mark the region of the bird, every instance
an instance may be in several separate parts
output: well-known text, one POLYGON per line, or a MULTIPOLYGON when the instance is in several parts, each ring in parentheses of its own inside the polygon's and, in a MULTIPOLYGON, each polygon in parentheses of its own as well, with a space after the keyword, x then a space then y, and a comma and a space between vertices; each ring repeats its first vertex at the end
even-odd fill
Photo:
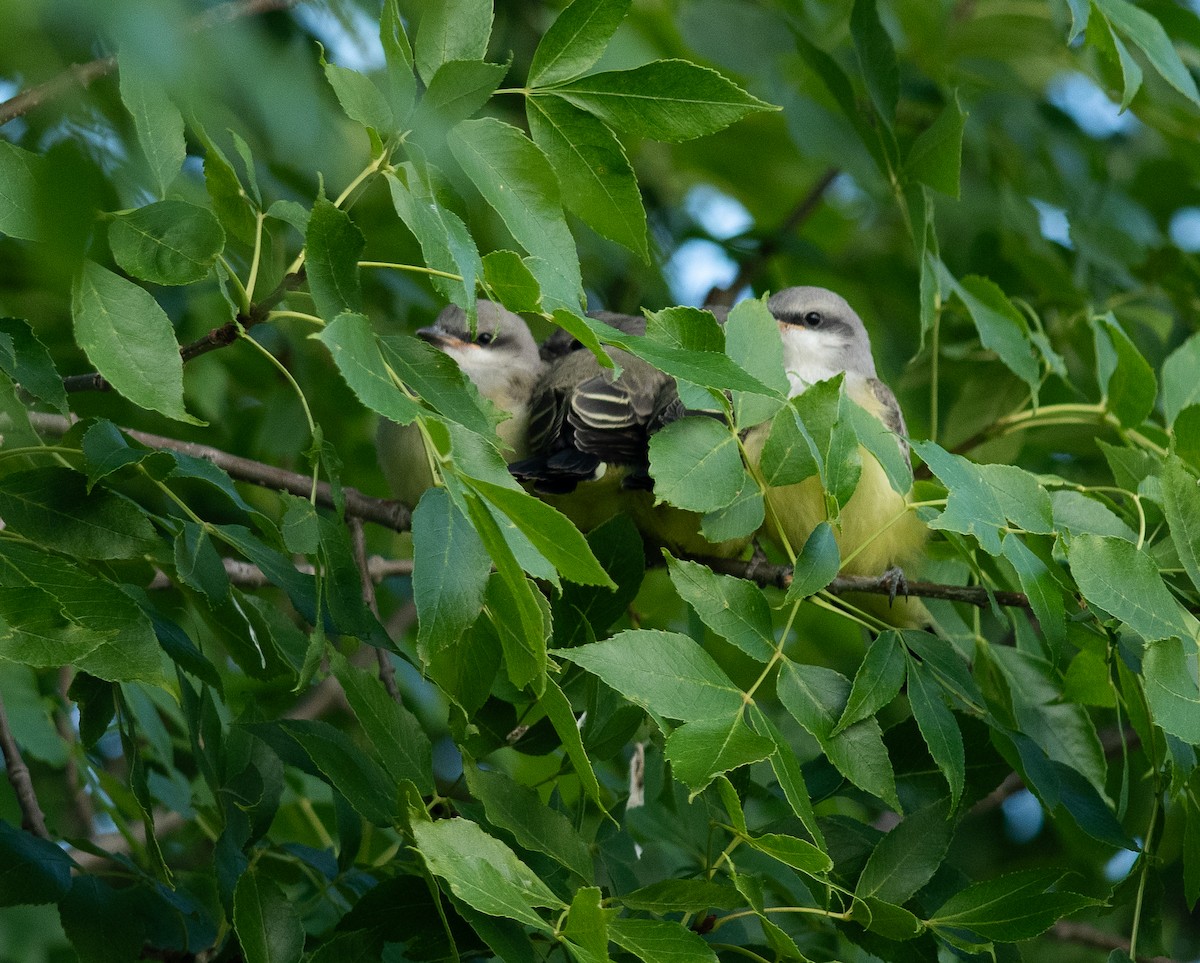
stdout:
MULTIPOLYGON (((794 286, 771 294, 766 305, 779 326, 790 399, 818 382, 843 374, 845 394, 888 428, 906 461, 909 453, 906 423, 894 393, 877 375, 869 335, 860 317, 843 297, 822 287, 794 286)), ((913 562, 922 550, 927 533, 925 525, 907 505, 907 493, 895 491, 879 461, 860 445, 862 468, 857 488, 839 514, 833 530, 843 559, 842 575, 890 576, 903 586, 902 567, 913 562)), ((800 550, 816 527, 828 517, 820 478, 814 476, 798 483, 766 489, 767 511, 762 533, 769 539, 800 550)), ((768 434, 767 426, 751 429, 743 441, 752 462, 758 461, 768 434)), ((910 607, 919 621, 928 618, 915 599, 910 607)))
MULTIPOLYGON (((700 515, 655 501, 649 461, 649 440, 656 431, 689 413, 680 399, 674 379, 633 354, 611 346, 606 350, 621 372, 601 366, 593 354, 561 330, 544 342, 541 355, 551 363, 530 402, 527 458, 509 464, 510 471, 585 531, 621 512, 630 516, 651 548, 665 547, 679 554, 729 557, 739 554, 749 542, 749 537, 711 544, 700 532, 700 515)), ((646 329, 646 318, 597 310, 588 315, 628 335, 642 336, 646 329)))
MULTIPOLYGON (((476 304, 477 321, 473 334, 465 311, 457 305, 449 305, 440 312, 433 325, 419 329, 416 335, 453 359, 482 395, 510 416, 496 428, 507 462, 525 455, 530 398, 546 366, 525 320, 490 300, 479 299, 476 304)), ((377 448, 381 469, 395 498, 413 508, 423 492, 433 484, 433 474, 419 428, 415 424, 405 425, 382 419, 377 432, 377 448)))

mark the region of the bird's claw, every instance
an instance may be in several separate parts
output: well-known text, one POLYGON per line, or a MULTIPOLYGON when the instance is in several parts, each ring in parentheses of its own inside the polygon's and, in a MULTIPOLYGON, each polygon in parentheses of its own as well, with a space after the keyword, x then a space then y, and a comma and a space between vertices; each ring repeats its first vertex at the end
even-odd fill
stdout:
POLYGON ((908 582, 903 570, 896 566, 892 566, 880 576, 880 585, 888 589, 889 606, 893 605, 897 594, 901 594, 907 599, 909 594, 908 582))

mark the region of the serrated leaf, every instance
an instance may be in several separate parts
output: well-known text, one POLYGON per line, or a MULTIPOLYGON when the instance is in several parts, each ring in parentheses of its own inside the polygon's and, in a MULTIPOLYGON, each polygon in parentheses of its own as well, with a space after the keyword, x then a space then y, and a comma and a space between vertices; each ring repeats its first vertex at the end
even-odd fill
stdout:
POLYGON ((1066 607, 1061 588, 1041 559, 1014 533, 1007 533, 1003 539, 1003 553, 1017 572, 1022 592, 1029 598, 1033 613, 1038 618, 1038 624, 1052 653, 1060 652, 1067 639, 1066 624, 1066 607))
POLYGON ((565 206, 601 235, 626 247, 646 261, 649 257, 646 236, 646 217, 635 175, 620 142, 606 124, 563 100, 552 97, 529 97, 527 101, 527 113, 532 139, 545 155, 558 177, 565 206))
POLYGON ((1172 425, 1182 410, 1192 405, 1200 404, 1200 379, 1195 377, 1195 372, 1200 370, 1200 332, 1193 335, 1166 358, 1161 369, 1161 385, 1162 407, 1168 425, 1172 425))
POLYGON ((705 651, 688 637, 672 632, 635 629, 622 632, 607 640, 567 650, 555 650, 554 656, 574 663, 596 675, 631 701, 658 715, 687 722, 731 717, 739 712, 743 703, 743 694, 705 651))
POLYGON ((715 951, 695 932, 674 921, 650 920, 635 918, 617 918, 609 921, 608 928, 609 938, 622 949, 647 963, 719 963, 715 951))
POLYGON ((343 378, 362 403, 372 410, 397 423, 409 424, 424 411, 421 406, 403 394, 391 379, 368 319, 362 315, 346 312, 339 315, 315 336, 326 345, 343 378))
POLYGON ((716 132, 753 112, 775 109, 770 105, 754 97, 715 71, 683 60, 658 60, 634 69, 596 73, 554 88, 553 94, 594 115, 620 133, 661 141, 678 142, 716 132))
POLYGON ((875 0, 855 0, 850 17, 850 30, 858 60, 870 98, 879 116, 889 128, 894 125, 899 92, 899 70, 894 46, 889 35, 880 21, 875 0))
POLYGON ((776 726, 757 704, 750 707, 751 719, 756 730, 771 740, 775 747, 770 759, 773 772, 793 812, 802 823, 819 847, 825 848, 825 838, 817 822, 810 795, 795 753, 776 726))
POLYGON ((780 395, 774 398, 741 392, 735 393, 733 397, 735 420, 740 431, 769 420, 778 411, 789 391, 789 384, 784 368, 782 340, 778 336, 778 321, 772 316, 763 299, 747 298, 733 307, 723 327, 726 353, 740 367, 780 395))
POLYGON ((482 60, 486 53, 491 31, 493 17, 492 0, 446 0, 425 8, 418 27, 414 53, 415 64, 422 79, 429 85, 438 67, 451 60, 482 60))
POLYGON ((598 60, 630 6, 630 0, 574 0, 559 15, 540 40, 532 58, 527 82, 530 87, 545 87, 579 76, 598 60))
POLYGON ((670 423, 652 435, 649 442, 650 472, 655 481, 655 499, 687 510, 701 512, 715 511, 730 504, 745 487, 746 474, 735 435, 721 422, 711 418, 698 416, 683 418, 670 423))
POLYGON ((108 236, 114 259, 126 273, 157 284, 170 285, 188 284, 203 279, 213 267, 225 244, 225 232, 216 216, 208 209, 182 201, 170 199, 156 202, 129 212, 116 215, 109 225, 108 236))
POLYGON ((541 301, 540 287, 536 278, 519 254, 513 251, 502 250, 489 253, 482 258, 483 276, 483 285, 495 301, 501 303, 510 310, 519 312, 538 311, 541 301))
POLYGON ((306 259, 306 274, 317 311, 325 320, 332 321, 345 311, 355 312, 362 309, 362 297, 357 265, 366 239, 345 213, 324 198, 319 198, 314 205, 309 218, 305 241, 306 259))
POLYGON ((821 876, 833 869, 833 861, 828 855, 808 841, 791 836, 773 833, 768 833, 756 837, 750 836, 745 838, 746 844, 810 876, 821 876))
POLYGON ((973 884, 948 899, 927 922, 934 928, 950 927, 968 929, 984 938, 1011 942, 1034 937, 1045 931, 1055 921, 1087 906, 1099 905, 1102 901, 1071 892, 1052 889, 1061 879, 1061 874, 1052 870, 1028 870, 973 884))
POLYGON ((1195 476, 1188 471, 1181 460, 1173 455, 1168 455, 1164 462, 1162 474, 1163 506, 1173 543, 1180 560, 1194 586, 1200 589, 1200 484, 1195 476))
POLYGON ((1197 655, 1195 642, 1167 639, 1152 643, 1145 650, 1142 667, 1145 683, 1146 696, 1154 722, 1167 732, 1191 744, 1200 743, 1200 688, 1197 684, 1197 655))
POLYGON ((165 197, 169 188, 179 173, 186 155, 183 117, 165 91, 162 77, 155 74, 148 63, 141 60, 128 49, 123 47, 118 55, 119 71, 119 87, 122 100, 133 119, 139 144, 147 161, 160 198, 165 197))
POLYGON ((959 197, 963 132, 966 116, 961 109, 956 93, 946 105, 935 121, 917 137, 908 153, 905 163, 905 173, 936 191, 956 199, 959 197))
POLYGON ((499 214, 512 235, 528 253, 544 262, 545 269, 537 274, 544 296, 553 294, 574 305, 582 301, 582 284, 575 244, 563 215, 557 178, 545 156, 519 129, 492 118, 462 121, 447 135, 450 149, 468 177, 486 200, 499 214))
POLYGON ((944 859, 952 838, 955 822, 949 818, 952 807, 944 800, 940 800, 909 814, 880 840, 872 852, 859 878, 855 891, 856 898, 873 897, 897 905, 905 903, 932 878, 944 859))
POLYGON ((895 809, 901 812, 892 767, 882 740, 882 733, 874 718, 867 718, 849 727, 835 737, 832 732, 845 707, 851 687, 850 681, 836 671, 818 666, 802 665, 789 659, 784 661, 778 682, 778 694, 785 708, 818 742, 831 763, 854 784, 882 799, 895 809))
POLYGON ((1110 312, 1104 318, 1094 321, 1098 376, 1101 390, 1108 408, 1124 427, 1136 427, 1144 421, 1153 408, 1158 391, 1157 381, 1150 366, 1110 312))
POLYGON ((955 294, 964 305, 977 329, 983 346, 995 352, 1003 363, 1036 391, 1039 384, 1039 367, 1036 353, 1030 340, 1028 323, 995 283, 986 278, 972 275, 956 280, 939 261, 938 266, 939 282, 943 291, 955 294))
POLYGON ((434 74, 414 116, 413 122, 419 133, 425 131, 441 132, 476 113, 490 98, 508 71, 509 65, 488 63, 477 60, 454 60, 441 65, 434 74))
POLYGON ((945 776, 950 789, 952 806, 956 806, 962 794, 965 783, 965 752, 961 732, 952 712, 942 701, 941 688, 931 672, 927 671, 924 664, 910 659, 907 676, 909 702, 919 729, 932 757, 945 776))
POLYGON ((137 405, 189 424, 204 424, 186 412, 183 402, 183 366, 171 321, 151 295, 144 289, 92 262, 86 260, 72 290, 72 312, 77 342, 100 373, 120 394, 137 405))
POLYGON ((666 739, 665 757, 671 762, 674 776, 690 788, 689 798, 694 798, 708 786, 715 777, 728 771, 766 759, 775 748, 771 741, 751 731, 738 714, 732 717, 690 721, 674 730, 666 739))
POLYGON ((50 840, 41 839, 0 821, 0 906, 33 905, 57 902, 70 890, 72 883, 72 860, 60 847, 50 840))
POLYGON ((707 880, 669 879, 648 885, 618 897, 627 908, 661 914, 672 912, 696 913, 715 908, 730 909, 744 905, 744 900, 735 889, 727 885, 707 880))
POLYGON ((38 338, 28 322, 19 318, 0 317, 0 333, 11 340, 13 354, 0 362, 0 368, 25 390, 49 404, 62 414, 67 412, 67 399, 61 378, 47 349, 38 338))
POLYGON ((413 835, 417 848, 432 873, 446 881, 455 895, 474 908, 488 915, 509 918, 547 934, 553 930, 536 912, 536 908, 566 909, 566 905, 502 842, 488 835, 476 824, 460 817, 429 823, 418 823, 413 826, 413 835))
POLYGON ((233 898, 233 925, 246 963, 289 963, 300 960, 304 947, 304 930, 297 905, 289 900, 275 882, 251 868, 240 877, 233 898))
POLYGON ((0 140, 0 232, 11 237, 29 240, 38 240, 41 236, 41 225, 37 207, 38 178, 45 160, 39 155, 25 150, 5 140, 0 140))
POLYGON ((229 597, 229 580, 221 558, 208 532, 195 523, 189 521, 184 523, 174 542, 174 561, 178 578, 186 585, 219 602, 229 597))
POLYGON ((416 94, 416 83, 413 54, 396 0, 385 0, 380 20, 379 36, 386 60, 386 90, 396 123, 402 124, 407 120, 412 110, 416 94))
POLYGON ((323 55, 321 61, 326 78, 336 95, 344 113, 351 119, 386 136, 396 128, 396 119, 388 99, 372 79, 355 70, 325 62, 323 55))
POLYGON ((539 697, 539 705, 546 714, 558 735, 586 794, 601 812, 607 813, 597 778, 582 741, 578 722, 565 695, 553 677, 547 677, 545 689, 539 697))
POLYGON ((828 586, 837 575, 841 562, 837 542, 831 526, 826 522, 820 522, 809 536, 793 567, 792 580, 788 587, 785 603, 794 603, 811 596, 828 586))
MULTIPOLYGON (((377 343, 386 363, 402 382, 436 411, 486 439, 494 447, 501 445, 494 430, 495 420, 493 407, 481 398, 478 390, 455 361, 445 353, 408 335, 378 338, 377 343)), ((372 354, 368 347, 362 356, 372 354)))
POLYGON ((715 574, 706 566, 686 560, 678 560, 667 554, 667 561, 671 581, 681 598, 692 606, 703 622, 712 630, 758 661, 767 662, 773 657, 776 649, 769 605, 761 589, 753 583, 733 576, 715 574))
POLYGON ((1153 67, 1167 82, 1195 105, 1200 106, 1200 94, 1192 76, 1177 52, 1171 39, 1157 18, 1127 0, 1094 0, 1095 6, 1104 13, 1117 30, 1142 50, 1153 67))
POLYGON ((867 650, 866 655, 855 676, 845 708, 830 735, 836 735, 854 723, 872 716, 889 703, 897 696, 904 681, 906 667, 903 647, 897 632, 889 630, 882 633, 873 640, 867 650))

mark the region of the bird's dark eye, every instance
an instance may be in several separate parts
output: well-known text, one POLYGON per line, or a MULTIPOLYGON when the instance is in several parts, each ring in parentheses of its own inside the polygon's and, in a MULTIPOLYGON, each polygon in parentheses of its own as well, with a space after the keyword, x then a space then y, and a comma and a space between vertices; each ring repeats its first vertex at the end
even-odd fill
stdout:
POLYGON ((486 346, 492 343, 494 339, 494 334, 487 332, 479 332, 476 337, 475 340, 478 345, 486 346))
POLYGON ((821 313, 816 311, 810 311, 804 315, 803 319, 806 326, 812 328, 817 328, 823 323, 823 317, 821 313))

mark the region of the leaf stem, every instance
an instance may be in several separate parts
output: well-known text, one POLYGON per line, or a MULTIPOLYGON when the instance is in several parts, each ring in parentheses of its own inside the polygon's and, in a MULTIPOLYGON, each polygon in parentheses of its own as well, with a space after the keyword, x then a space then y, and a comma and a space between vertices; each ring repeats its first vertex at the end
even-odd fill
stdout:
POLYGON ((247 305, 252 304, 261 260, 263 227, 266 215, 260 210, 256 214, 255 239, 253 252, 249 274, 245 287, 245 293, 247 305))
POLYGON ((407 272, 420 273, 456 281, 463 282, 463 278, 459 275, 422 266, 390 262, 370 261, 358 261, 358 268, 375 268, 388 269, 407 272))
POLYGON ((273 320, 285 318, 293 318, 310 322, 321 327, 325 327, 325 321, 314 315, 291 310, 274 310, 269 312, 267 316, 268 320, 273 320))
POLYGON ((771 913, 796 913, 822 916, 833 920, 848 921, 852 918, 848 911, 838 912, 816 907, 789 906, 785 907, 766 907, 760 912, 754 909, 739 911, 717 919, 710 928, 710 932, 714 932, 723 925, 734 920, 751 916, 765 915, 771 913))
POLYGON ((1156 787, 1150 819, 1141 855, 1141 877, 1139 881, 1131 930, 1130 950, 1129 954, 1131 959, 1137 959, 1137 946, 1141 916, 1144 903, 1145 888, 1149 870, 1150 852, 1155 827, 1160 807, 1160 794, 1156 787))

